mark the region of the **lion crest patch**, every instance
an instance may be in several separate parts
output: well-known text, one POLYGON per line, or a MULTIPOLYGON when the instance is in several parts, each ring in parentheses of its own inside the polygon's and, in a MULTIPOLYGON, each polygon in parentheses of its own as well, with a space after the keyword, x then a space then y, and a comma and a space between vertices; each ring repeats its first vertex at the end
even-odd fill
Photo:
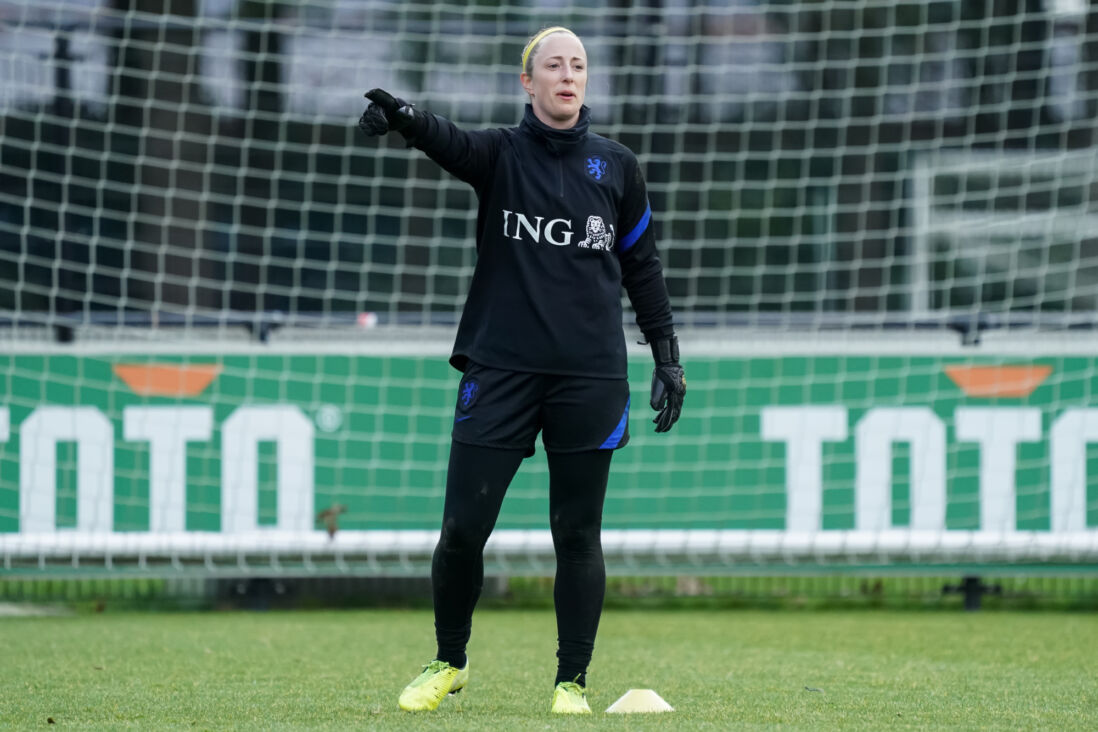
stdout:
POLYGON ((586 238, 578 242, 576 246, 598 250, 611 251, 614 241, 614 234, 612 225, 608 230, 601 217, 592 215, 588 217, 586 225, 586 238))

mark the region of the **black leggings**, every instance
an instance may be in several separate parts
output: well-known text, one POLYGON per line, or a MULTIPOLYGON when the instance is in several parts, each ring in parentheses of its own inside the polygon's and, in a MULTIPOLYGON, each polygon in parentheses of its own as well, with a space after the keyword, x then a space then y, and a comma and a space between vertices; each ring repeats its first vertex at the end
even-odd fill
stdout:
MULTIPOLYGON (((550 478, 550 523, 557 562, 554 596, 558 634, 558 668, 556 682, 577 680, 585 685, 585 672, 590 662, 605 592, 605 572, 600 535, 603 508, 612 453, 611 449, 573 453, 547 453, 550 478)), ((498 517, 504 495, 524 456, 524 451, 482 447, 453 442, 451 447, 442 530, 433 558, 432 578, 438 658, 459 667, 464 666, 466 646, 470 637, 472 613, 483 586, 483 549, 498 517)))

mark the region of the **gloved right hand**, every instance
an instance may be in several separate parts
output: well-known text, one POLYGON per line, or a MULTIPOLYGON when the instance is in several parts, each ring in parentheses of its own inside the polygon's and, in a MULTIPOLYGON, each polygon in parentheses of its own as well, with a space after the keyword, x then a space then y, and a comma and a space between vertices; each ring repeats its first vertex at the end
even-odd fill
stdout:
POLYGON ((378 136, 383 135, 390 131, 401 131, 410 125, 415 119, 414 106, 399 98, 395 98, 383 89, 375 88, 365 93, 365 97, 369 99, 370 103, 360 118, 357 126, 368 136, 378 136))
POLYGON ((653 421, 656 425, 656 432, 668 432, 680 417, 686 391, 685 371, 679 362, 679 350, 677 337, 672 335, 649 339, 655 362, 651 386, 650 407, 658 412, 653 421))

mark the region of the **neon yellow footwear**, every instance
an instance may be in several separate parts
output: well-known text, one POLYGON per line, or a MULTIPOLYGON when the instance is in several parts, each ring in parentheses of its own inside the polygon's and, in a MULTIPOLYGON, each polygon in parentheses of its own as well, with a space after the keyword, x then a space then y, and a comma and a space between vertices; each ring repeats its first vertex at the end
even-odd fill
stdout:
POLYGON ((552 701, 551 712, 555 714, 591 714, 592 712, 588 704, 584 687, 574 682, 560 682, 555 688, 552 701))
POLYGON ((401 710, 408 711, 434 711, 448 694, 456 694, 464 688, 468 680, 468 660, 464 668, 458 669, 446 662, 435 659, 425 666, 421 674, 401 692, 398 703, 401 710))

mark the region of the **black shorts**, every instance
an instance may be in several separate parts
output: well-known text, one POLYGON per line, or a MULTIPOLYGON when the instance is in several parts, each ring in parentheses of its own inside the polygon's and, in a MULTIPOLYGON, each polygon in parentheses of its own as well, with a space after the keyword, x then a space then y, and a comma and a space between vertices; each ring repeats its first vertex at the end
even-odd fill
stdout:
POLYGON ((540 430, 546 450, 554 452, 578 452, 602 449, 611 450, 625 446, 628 441, 629 386, 626 379, 609 379, 529 373, 491 368, 469 362, 459 385, 452 436, 455 441, 472 445, 525 450, 527 456, 534 454, 535 438, 540 430))

